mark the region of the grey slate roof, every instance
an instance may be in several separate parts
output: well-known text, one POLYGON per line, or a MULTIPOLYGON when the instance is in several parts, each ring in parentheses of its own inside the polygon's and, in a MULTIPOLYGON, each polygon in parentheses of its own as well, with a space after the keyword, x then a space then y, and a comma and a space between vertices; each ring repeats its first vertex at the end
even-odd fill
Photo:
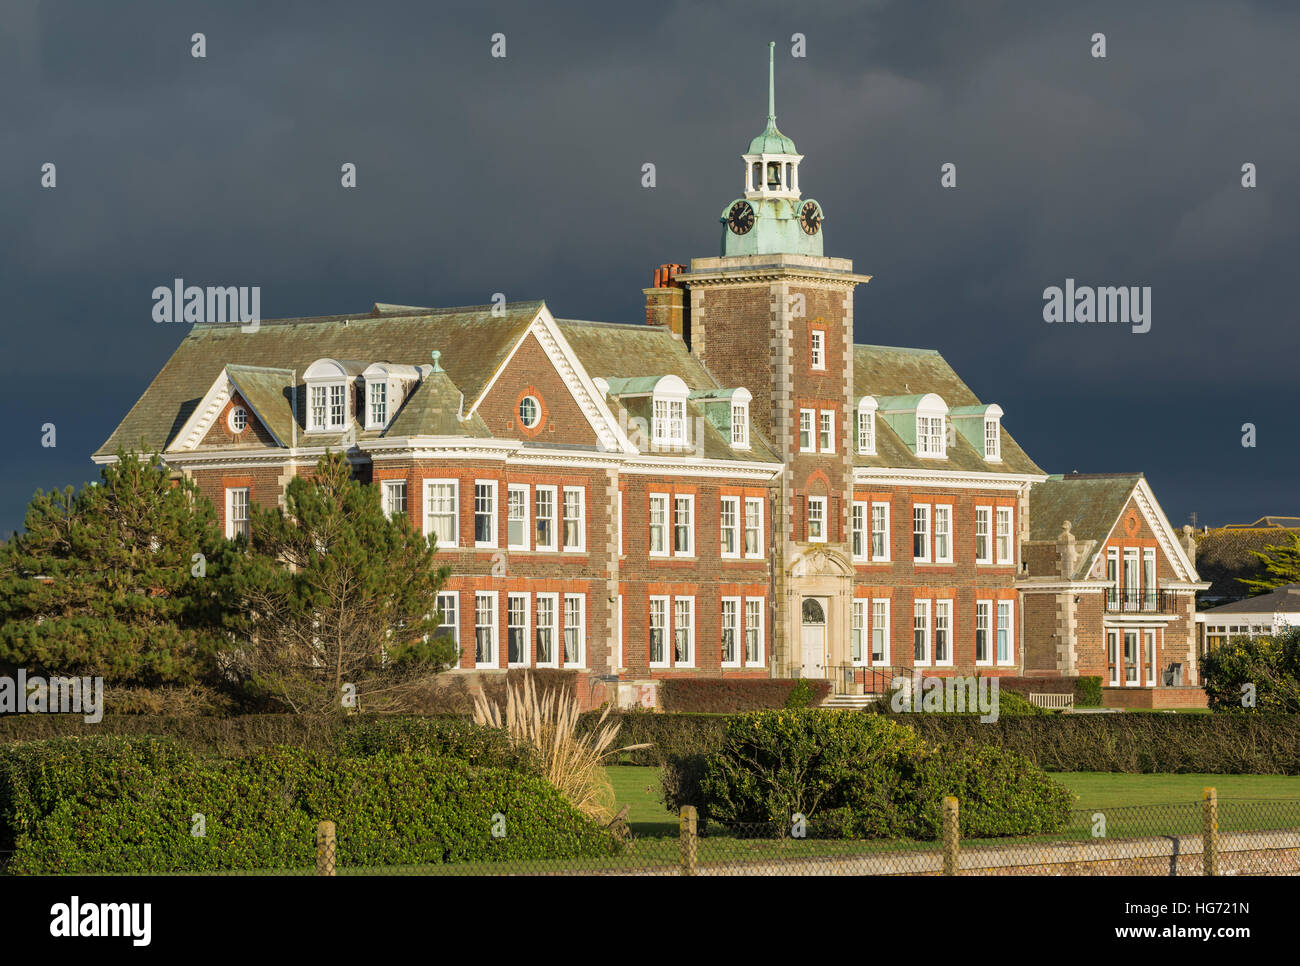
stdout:
MULTIPOLYGON (((309 364, 321 358, 379 361, 413 365, 429 364, 431 350, 441 351, 440 364, 450 380, 466 397, 466 408, 476 398, 544 304, 540 301, 508 303, 502 315, 494 315, 490 306, 432 309, 378 306, 370 314, 262 321, 255 332, 243 333, 238 323, 193 325, 172 356, 95 456, 111 455, 119 446, 142 450, 165 449, 226 365, 297 370, 299 381, 309 364)), ((326 443, 328 438, 313 434, 313 442, 326 443)), ((299 401, 299 420, 301 428, 304 400, 299 401)))
POLYGON ((1202 611, 1208 615, 1231 614, 1235 613, 1270 614, 1280 612, 1300 612, 1300 584, 1291 584, 1257 596, 1229 603, 1202 611))

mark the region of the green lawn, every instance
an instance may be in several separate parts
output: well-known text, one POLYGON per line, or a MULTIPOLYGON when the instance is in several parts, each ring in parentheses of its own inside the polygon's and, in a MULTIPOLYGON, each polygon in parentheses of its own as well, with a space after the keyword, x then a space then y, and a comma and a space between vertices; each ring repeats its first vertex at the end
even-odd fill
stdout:
MULTIPOLYGON (((1220 803, 1252 801, 1279 801, 1300 802, 1300 776, 1171 774, 1129 774, 1080 772, 1076 773, 1053 773, 1052 777, 1070 789, 1077 798, 1074 808, 1081 811, 1112 810, 1155 805, 1193 805, 1201 801, 1202 789, 1208 786, 1216 787, 1220 803)), ((678 819, 660 803, 658 769, 653 767, 615 766, 607 769, 618 803, 630 805, 628 820, 636 834, 644 836, 670 833, 676 830, 678 819)), ((1194 810, 1182 809, 1176 818, 1169 812, 1170 823, 1180 827, 1185 824, 1182 810, 1191 815, 1194 810)), ((1226 808, 1221 825, 1226 828, 1232 824, 1226 808)), ((1244 811, 1238 821, 1248 821, 1244 811)), ((1234 805, 1234 812, 1247 808, 1234 805)), ((1147 813, 1153 820, 1155 816, 1148 807, 1147 813)))

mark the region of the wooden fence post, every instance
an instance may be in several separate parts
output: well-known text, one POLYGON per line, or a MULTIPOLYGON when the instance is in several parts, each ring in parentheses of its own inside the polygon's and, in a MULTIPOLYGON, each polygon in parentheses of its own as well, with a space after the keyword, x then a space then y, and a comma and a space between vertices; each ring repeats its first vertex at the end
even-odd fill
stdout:
POLYGON ((691 876, 697 874, 697 811, 694 806, 686 805, 681 808, 679 822, 680 839, 681 875, 691 876))
POLYGON ((943 800, 943 815, 942 830, 943 852, 942 875, 958 875, 959 835, 959 809, 958 800, 951 796, 945 796, 943 800))
POLYGON ((336 837, 335 822, 326 820, 318 823, 316 837, 316 874, 323 876, 334 876, 336 872, 336 837))
POLYGON ((1203 875, 1214 876, 1219 874, 1219 833, 1217 803, 1217 790, 1213 787, 1205 787, 1203 791, 1203 875))

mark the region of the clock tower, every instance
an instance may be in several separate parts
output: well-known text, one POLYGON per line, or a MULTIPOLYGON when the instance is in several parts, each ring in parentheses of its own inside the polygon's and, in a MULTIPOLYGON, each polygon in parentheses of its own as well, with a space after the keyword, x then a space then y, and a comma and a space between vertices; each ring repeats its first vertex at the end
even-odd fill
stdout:
POLYGON ((771 546, 774 558, 773 675, 827 677, 832 641, 849 639, 854 571, 849 547, 853 486, 854 400, 853 359, 853 289, 870 278, 854 273, 851 260, 823 256, 823 212, 817 201, 800 197, 799 155, 792 140, 777 129, 774 102, 774 44, 769 44, 768 124, 744 154, 744 196, 729 203, 722 213, 722 256, 693 259, 689 271, 676 275, 675 282, 689 290, 690 347, 723 386, 750 390, 752 419, 786 464, 772 497, 771 546))

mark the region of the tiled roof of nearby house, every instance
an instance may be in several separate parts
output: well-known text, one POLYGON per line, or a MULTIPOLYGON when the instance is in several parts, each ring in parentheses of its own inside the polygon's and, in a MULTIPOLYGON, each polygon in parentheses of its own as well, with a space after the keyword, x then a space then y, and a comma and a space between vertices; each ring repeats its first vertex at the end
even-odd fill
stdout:
POLYGON ((1202 612, 1208 615, 1243 613, 1257 614, 1290 613, 1300 612, 1300 584, 1290 584, 1261 595, 1225 604, 1202 612))
MULTIPOLYGON (((937 394, 950 409, 978 406, 981 401, 936 350, 866 345, 854 345, 854 396, 897 397, 918 397, 927 393, 937 394)), ((910 446, 882 418, 876 418, 876 456, 859 455, 854 445, 854 465, 1037 475, 1043 473, 1005 429, 1001 428, 1001 461, 989 461, 960 433, 956 434, 955 445, 946 446, 947 457, 943 459, 920 457, 914 454, 910 446)))
POLYGON ((1258 579, 1264 574, 1264 564, 1251 551, 1266 552, 1270 546, 1288 545, 1291 531, 1277 526, 1261 527, 1228 526, 1197 532, 1197 569, 1204 579, 1211 581, 1211 587, 1204 593, 1207 598, 1245 598, 1249 592, 1237 578, 1258 579))
POLYGON ((311 363, 321 358, 356 359, 414 365, 427 364, 434 349, 441 353, 440 364, 469 405, 483 389, 545 303, 538 301, 510 303, 494 315, 493 306, 429 309, 379 305, 367 315, 261 321, 256 331, 242 332, 239 323, 193 325, 175 352, 96 455, 111 455, 120 445, 129 449, 164 450, 222 370, 227 365, 297 370, 299 377, 311 363))
POLYGON ((1265 516, 1249 524, 1228 524, 1222 529, 1286 528, 1291 529, 1300 528, 1300 517, 1290 516, 1265 516))

